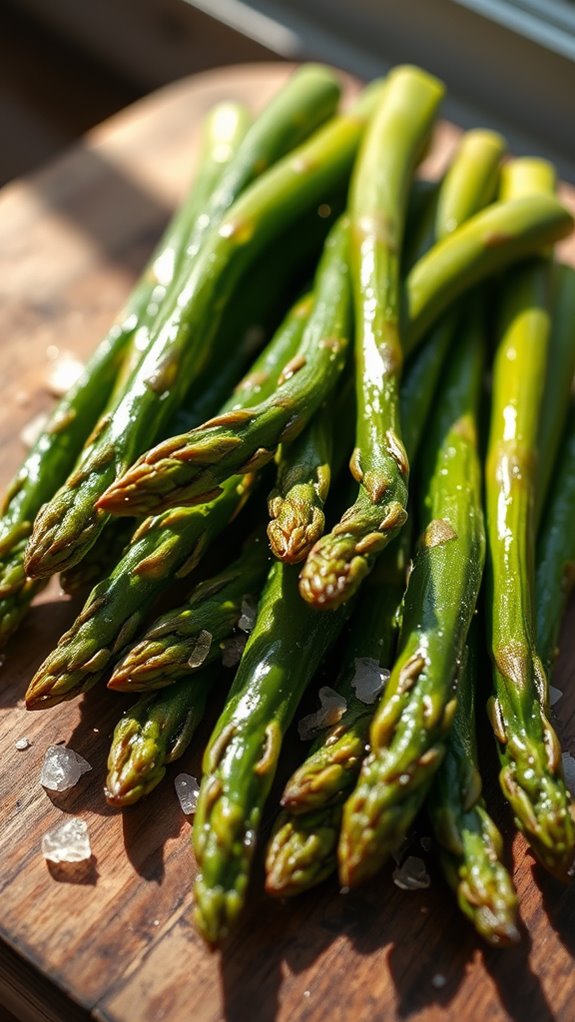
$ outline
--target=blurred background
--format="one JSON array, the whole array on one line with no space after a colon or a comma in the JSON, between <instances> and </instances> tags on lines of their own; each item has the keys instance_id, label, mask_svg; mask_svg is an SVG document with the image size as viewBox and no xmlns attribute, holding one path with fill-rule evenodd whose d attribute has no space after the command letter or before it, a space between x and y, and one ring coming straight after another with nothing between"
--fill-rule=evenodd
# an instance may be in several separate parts
<instances>
[{"instance_id":1,"label":"blurred background","mask_svg":"<svg viewBox=\"0 0 575 1022\"><path fill-rule=\"evenodd\" d=\"M33 169L103 119L159 86L185 75L226 64L282 59L295 60L313 58L329 61L366 79L383 72L390 64L406 61L419 63L438 74L449 87L446 114L464 126L479 123L503 130L517 154L535 149L555 161L562 176L575 181L575 3L571 0L284 0L98 0L95 4L68 0L0 0L0 139L0 184Z\"/></svg>"}]
</instances>

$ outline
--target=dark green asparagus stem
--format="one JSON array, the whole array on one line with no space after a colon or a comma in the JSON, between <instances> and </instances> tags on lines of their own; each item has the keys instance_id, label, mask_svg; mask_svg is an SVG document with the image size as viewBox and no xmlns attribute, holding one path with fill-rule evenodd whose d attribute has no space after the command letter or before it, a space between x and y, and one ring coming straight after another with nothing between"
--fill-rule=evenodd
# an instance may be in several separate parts
<instances>
[{"instance_id":1,"label":"dark green asparagus stem","mask_svg":"<svg viewBox=\"0 0 575 1022\"><path fill-rule=\"evenodd\" d=\"M488 708L499 751L501 764L500 783L505 796L511 804L517 825L524 833L540 863L564 881L569 877L575 855L575 809L563 781L560 743L548 719L548 684L536 647L533 599L534 569L534 498L536 482L536 447L549 346L550 324L548 305L548 260L540 259L518 268L508 277L502 299L497 349L494 365L490 436L486 464L486 492L488 539L488 588L487 621L495 690ZM517 186L524 195L528 187L522 178ZM529 171L532 161L516 163ZM540 187L537 167L533 187Z\"/></svg>"},{"instance_id":2,"label":"dark green asparagus stem","mask_svg":"<svg viewBox=\"0 0 575 1022\"><path fill-rule=\"evenodd\" d=\"M38 670L27 691L26 697L28 708L40 708L70 698L94 685L121 655L139 632L154 599L170 585L173 578L185 578L197 564L210 543L239 511L253 486L254 478L233 477L224 484L222 493L211 502L191 509L177 509L155 518L145 520L136 532L124 556L109 576L94 588L81 614ZM260 356L229 402L230 407L250 404L256 394L266 393L273 388L285 363L292 357L299 343L313 301L309 296L297 302L270 344Z\"/></svg>"},{"instance_id":3,"label":"dark green asparagus stem","mask_svg":"<svg viewBox=\"0 0 575 1022\"><path fill-rule=\"evenodd\" d=\"M568 212L552 196L536 195L495 204L475 216L433 247L416 265L408 276L405 284L406 306L406 323L403 333L404 354L408 355L442 312L466 290L486 277L560 239L571 231L573 222ZM353 593L369 569L374 557L385 545L397 524L394 515L385 518L366 539L363 534L364 525L363 506L358 503L357 509L318 542L308 556L301 573L300 590L304 599L317 606L332 609ZM365 509L371 513L372 505L365 503Z\"/></svg>"},{"instance_id":4,"label":"dark green asparagus stem","mask_svg":"<svg viewBox=\"0 0 575 1022\"><path fill-rule=\"evenodd\" d=\"M573 524L575 513L575 407L572 402L571 411L561 443L560 453L553 470L553 483L546 503L538 540L535 585L536 607L536 646L544 668L549 677L556 659L559 630L568 597L575 583L575 531Z\"/></svg>"},{"instance_id":5,"label":"dark green asparagus stem","mask_svg":"<svg viewBox=\"0 0 575 1022\"><path fill-rule=\"evenodd\" d=\"M130 648L114 669L107 687L120 691L147 691L172 685L176 680L213 661L221 655L221 643L234 632L241 617L245 600L256 604L269 568L269 553L262 534L257 533L248 543L239 558L217 575L198 584L184 604L165 613L155 621L136 644Z\"/></svg>"},{"instance_id":6,"label":"dark green asparagus stem","mask_svg":"<svg viewBox=\"0 0 575 1022\"><path fill-rule=\"evenodd\" d=\"M301 592L307 602L334 607L353 593L379 553L406 521L408 463L401 437L399 418L399 385L403 356L403 345L400 332L400 259L408 194L413 171L428 139L444 89L437 80L415 68L400 68L391 73L379 107L369 127L353 175L350 199L351 237L350 251L356 320L357 404L356 446L349 467L360 488L356 501L330 535L319 541L301 575Z\"/></svg>"},{"instance_id":7,"label":"dark green asparagus stem","mask_svg":"<svg viewBox=\"0 0 575 1022\"><path fill-rule=\"evenodd\" d=\"M251 184L214 229L208 232L183 288L179 293L137 371L133 374L124 397L86 450L79 468L37 519L27 555L27 571L34 576L49 574L81 559L100 533L108 516L95 506L103 493L148 445L150 436L157 436L193 378L197 378L208 359L215 334L233 287L258 256L299 216L330 196L347 179L359 140L379 89L367 90L351 110L333 120Z\"/></svg>"},{"instance_id":8,"label":"dark green asparagus stem","mask_svg":"<svg viewBox=\"0 0 575 1022\"><path fill-rule=\"evenodd\" d=\"M402 840L424 800L445 751L445 742L455 710L454 684L480 587L485 547L476 425L484 358L483 332L478 304L473 302L460 329L460 340L452 352L441 400L433 419L422 462L423 529L404 601L398 657L370 728L371 751L363 762L358 783L345 805L339 853L341 883L351 887L373 875Z\"/></svg>"},{"instance_id":9,"label":"dark green asparagus stem","mask_svg":"<svg viewBox=\"0 0 575 1022\"><path fill-rule=\"evenodd\" d=\"M108 772L105 790L106 799L112 806L123 807L133 804L154 789L165 775L166 766L183 755L204 714L208 696L219 680L212 669L204 669L192 677L182 679L165 691L143 696L123 714L114 731L108 758Z\"/></svg>"},{"instance_id":10,"label":"dark green asparagus stem","mask_svg":"<svg viewBox=\"0 0 575 1022\"><path fill-rule=\"evenodd\" d=\"M331 875L337 867L336 849L341 825L342 804L335 804L299 815L282 812L278 817L266 850L265 867L266 871L265 888L269 895L282 898L295 896L317 885Z\"/></svg>"},{"instance_id":11,"label":"dark green asparagus stem","mask_svg":"<svg viewBox=\"0 0 575 1022\"><path fill-rule=\"evenodd\" d=\"M284 734L293 717L305 689L327 649L344 623L346 607L332 615L318 615L299 599L296 568L276 561L272 567L259 605L256 623L247 644L225 708L210 739L204 758L204 773L193 831L194 850L200 871L195 884L195 918L201 933L210 944L218 944L227 936L243 906L263 807L273 781Z\"/></svg>"},{"instance_id":12,"label":"dark green asparagus stem","mask_svg":"<svg viewBox=\"0 0 575 1022\"><path fill-rule=\"evenodd\" d=\"M475 701L474 694L477 672L476 634L465 651L457 686L458 706L454 718L444 759L438 771L428 799L428 806L436 838L441 847L441 862L446 879L456 894L460 908L487 942L496 947L518 942L517 917L518 898L511 877L502 860L503 840L495 824L489 815L482 794L482 783L478 768L475 726Z\"/></svg>"},{"instance_id":13,"label":"dark green asparagus stem","mask_svg":"<svg viewBox=\"0 0 575 1022\"><path fill-rule=\"evenodd\" d=\"M219 485L232 474L259 468L272 458L279 444L295 438L334 388L345 364L351 324L351 300L348 263L349 234L347 220L341 219L329 234L314 283L315 304L295 358L285 368L276 391L265 400L245 409L239 414L234 410L210 420L191 432L169 439L144 455L100 499L99 506L116 513L139 514L160 511L174 505L181 506L197 503L216 493Z\"/></svg>"}]
</instances>

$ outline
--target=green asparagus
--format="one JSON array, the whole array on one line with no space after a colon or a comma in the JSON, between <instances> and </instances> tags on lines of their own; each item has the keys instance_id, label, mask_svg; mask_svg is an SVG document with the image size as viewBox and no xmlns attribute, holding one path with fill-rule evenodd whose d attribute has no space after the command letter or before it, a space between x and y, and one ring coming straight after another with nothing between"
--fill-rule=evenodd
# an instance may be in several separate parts
<instances>
[{"instance_id":1,"label":"green asparagus","mask_svg":"<svg viewBox=\"0 0 575 1022\"><path fill-rule=\"evenodd\" d=\"M213 661L221 654L221 643L233 633L241 618L245 599L256 604L269 567L269 555L262 534L256 533L247 544L239 558L217 575L198 584L184 604L164 614L155 621L136 644L130 648L115 667L108 684L109 688L120 691L148 691L172 685L176 680Z\"/></svg>"},{"instance_id":2,"label":"green asparagus","mask_svg":"<svg viewBox=\"0 0 575 1022\"><path fill-rule=\"evenodd\" d=\"M95 587L79 617L36 673L26 694L28 708L41 708L71 698L91 687L122 655L140 630L153 600L170 585L173 577L185 578L197 564L210 543L237 513L253 487L254 480L251 476L233 477L224 484L222 493L211 502L189 509L177 509L155 518L145 520L136 532L125 554L109 576ZM273 389L283 367L297 349L313 300L307 296L297 302L269 345L259 357L230 400L229 407L249 405L256 394L265 394Z\"/></svg>"},{"instance_id":3,"label":"green asparagus","mask_svg":"<svg viewBox=\"0 0 575 1022\"><path fill-rule=\"evenodd\" d=\"M404 355L409 355L440 314L466 290L491 275L567 235L574 223L568 211L550 195L536 195L498 203L477 214L447 237L436 244L415 266L408 276L405 284L407 321L403 334ZM392 515L380 522L375 530L365 539L363 507L358 500L358 515L350 513L331 532L320 539L308 556L300 577L300 591L303 598L317 607L333 609L352 595L368 571L375 555L387 542L397 523ZM366 510L372 510L372 504L366 503Z\"/></svg>"},{"instance_id":4,"label":"green asparagus","mask_svg":"<svg viewBox=\"0 0 575 1022\"><path fill-rule=\"evenodd\" d=\"M455 711L454 684L481 583L485 544L481 495L481 475L477 445L476 424L484 360L484 336L477 301L471 303L460 329L460 341L452 352L441 400L433 419L422 461L423 529L404 601L398 657L370 728L370 752L364 761L356 787L346 803L339 849L340 876L343 884L351 887L373 875L402 840L422 804L445 752L445 740Z\"/></svg>"},{"instance_id":5,"label":"green asparagus","mask_svg":"<svg viewBox=\"0 0 575 1022\"><path fill-rule=\"evenodd\" d=\"M166 766L183 755L204 714L209 693L218 681L214 670L205 668L192 678L184 677L165 691L143 696L123 714L114 731L108 758L108 772L105 791L107 803L117 807L132 805L155 788L165 775Z\"/></svg>"},{"instance_id":6,"label":"green asparagus","mask_svg":"<svg viewBox=\"0 0 575 1022\"><path fill-rule=\"evenodd\" d=\"M219 485L232 474L259 468L272 458L279 444L295 438L324 400L328 399L345 365L351 325L351 300L348 263L349 230L347 220L343 217L333 228L327 240L314 283L315 305L297 352L282 374L277 390L266 400L244 409L240 415L234 410L210 420L191 432L169 439L144 455L100 499L99 506L119 514L145 514L161 512L171 506L184 506L204 501L218 492Z\"/></svg>"},{"instance_id":7,"label":"green asparagus","mask_svg":"<svg viewBox=\"0 0 575 1022\"><path fill-rule=\"evenodd\" d=\"M536 651L534 609L532 603L534 576L534 499L536 480L535 454L550 335L548 300L548 260L539 258L510 273L503 295L494 368L490 433L486 464L486 489L488 552L488 598L487 619L495 692L487 705L501 760L500 783L505 796L511 804L517 825L524 833L539 861L552 873L566 880L575 857L575 811L562 777L561 753L558 739L548 719L548 686L543 667ZM529 189L523 178L515 180L523 195ZM534 174L533 188L540 187L539 173Z\"/></svg>"},{"instance_id":8,"label":"green asparagus","mask_svg":"<svg viewBox=\"0 0 575 1022\"><path fill-rule=\"evenodd\" d=\"M488 812L482 794L482 783L478 768L475 727L475 689L477 674L476 635L466 649L459 675L457 690L458 704L443 761L438 771L428 799L428 806L436 838L441 847L441 862L446 879L455 892L462 912L469 918L480 935L492 945L499 946L515 943L520 939L517 924L517 895L511 878L502 860L503 840Z\"/></svg>"},{"instance_id":9,"label":"green asparagus","mask_svg":"<svg viewBox=\"0 0 575 1022\"><path fill-rule=\"evenodd\" d=\"M95 505L106 489L147 446L148 437L157 435L193 378L199 375L205 363L228 297L238 279L249 269L256 257L300 215L331 195L347 178L362 132L381 88L375 83L348 112L335 118L251 184L214 229L208 232L182 290L176 296L171 313L162 321L155 338L112 416L86 449L80 466L36 520L27 555L27 572L32 576L46 575L78 561L97 538L109 516Z\"/></svg>"}]
</instances>

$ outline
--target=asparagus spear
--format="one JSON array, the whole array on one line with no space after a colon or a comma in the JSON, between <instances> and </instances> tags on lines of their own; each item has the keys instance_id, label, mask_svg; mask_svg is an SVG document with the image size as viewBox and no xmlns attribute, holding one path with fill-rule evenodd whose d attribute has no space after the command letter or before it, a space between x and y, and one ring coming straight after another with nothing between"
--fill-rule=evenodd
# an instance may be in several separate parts
<instances>
[{"instance_id":1,"label":"asparagus spear","mask_svg":"<svg viewBox=\"0 0 575 1022\"><path fill-rule=\"evenodd\" d=\"M204 771L193 831L193 843L199 870L195 885L195 918L201 933L210 944L220 943L228 934L243 907L262 810L273 780L284 733L292 719L302 695L326 650L343 624L347 610L343 607L334 615L318 615L299 599L296 568L276 561L271 568L260 602L255 626L249 638L225 707L212 734L204 756Z\"/></svg>"},{"instance_id":2,"label":"asparagus spear","mask_svg":"<svg viewBox=\"0 0 575 1022\"><path fill-rule=\"evenodd\" d=\"M381 86L366 91L351 110L334 119L251 184L222 219L218 228L208 232L192 267L186 284L173 301L171 312L160 324L157 334L109 421L86 449L81 465L37 519L27 554L27 570L31 576L45 575L79 560L94 542L108 517L96 504L106 489L147 446L146 439L157 435L193 378L198 376L209 355L215 333L233 286L255 259L295 219L331 194L347 177L360 137Z\"/></svg>"},{"instance_id":3,"label":"asparagus spear","mask_svg":"<svg viewBox=\"0 0 575 1022\"><path fill-rule=\"evenodd\" d=\"M114 731L108 758L108 772L105 790L106 799L112 806L123 807L133 804L154 789L165 775L166 766L183 755L204 714L209 693L217 682L213 669L204 669L192 677L184 677L166 690L141 697L134 705L123 714Z\"/></svg>"},{"instance_id":4,"label":"asparagus spear","mask_svg":"<svg viewBox=\"0 0 575 1022\"><path fill-rule=\"evenodd\" d=\"M482 794L482 784L477 762L474 692L477 674L476 630L472 626L469 643L466 649L458 679L458 703L444 758L433 783L428 800L428 806L436 838L441 847L441 862L446 879L456 893L461 910L471 921L480 935L492 945L499 946L515 943L520 939L517 924L517 895L511 878L502 860L503 843L501 835L488 813Z\"/></svg>"},{"instance_id":5,"label":"asparagus spear","mask_svg":"<svg viewBox=\"0 0 575 1022\"><path fill-rule=\"evenodd\" d=\"M71 698L91 687L134 640L154 599L169 586L173 577L184 578L192 571L211 542L237 513L248 496L254 481L252 476L235 477L227 481L221 494L209 503L190 509L182 508L142 522L125 554L109 576L95 587L77 620L37 671L29 686L26 696L28 708L41 708ZM251 403L255 395L273 389L283 367L297 349L312 302L308 295L297 302L269 345L259 357L230 400L229 406L240 408Z\"/></svg>"},{"instance_id":6,"label":"asparagus spear","mask_svg":"<svg viewBox=\"0 0 575 1022\"><path fill-rule=\"evenodd\" d=\"M108 687L119 691L147 691L172 685L180 677L187 676L194 670L215 660L220 653L221 643L234 632L242 615L244 600L257 601L269 567L269 555L262 536L257 532L250 540L237 560L215 576L196 585L185 603L159 617L136 644L130 648L116 666L108 683Z\"/></svg>"},{"instance_id":7,"label":"asparagus spear","mask_svg":"<svg viewBox=\"0 0 575 1022\"><path fill-rule=\"evenodd\" d=\"M416 265L408 276L405 284L407 321L403 335L404 354L408 355L437 318L463 292L486 277L527 256L569 233L572 228L572 218L552 196L536 195L498 203L477 214L446 238L438 242ZM300 591L303 598L318 607L332 609L352 595L372 565L375 557L398 526L394 516L384 519L366 539L364 533L367 517L362 514L374 508L361 494L354 511L315 544L304 565L300 578ZM398 520L405 515L397 502Z\"/></svg>"},{"instance_id":8,"label":"asparagus spear","mask_svg":"<svg viewBox=\"0 0 575 1022\"><path fill-rule=\"evenodd\" d=\"M315 304L296 356L285 368L276 391L266 399L243 411L241 417L235 410L210 420L191 432L169 439L144 455L100 498L99 505L117 513L138 514L161 511L173 505L182 506L197 503L216 493L220 484L232 474L260 467L272 458L279 443L295 438L324 400L329 397L344 367L349 340L351 303L348 262L349 233L347 220L343 217L333 227L328 237L314 283Z\"/></svg>"},{"instance_id":9,"label":"asparagus spear","mask_svg":"<svg viewBox=\"0 0 575 1022\"><path fill-rule=\"evenodd\" d=\"M187 239L209 192L236 149L247 128L248 114L242 105L234 103L218 104L206 119L198 172L181 208L173 217L121 313L86 365L79 379L61 400L9 488L1 507L0 530L0 645L8 639L24 616L34 595L41 586L27 577L24 568L24 555L35 515L64 481L101 414L113 390L117 393L140 352L155 315L156 307L181 262Z\"/></svg>"},{"instance_id":10,"label":"asparagus spear","mask_svg":"<svg viewBox=\"0 0 575 1022\"><path fill-rule=\"evenodd\" d=\"M575 853L575 811L563 780L560 745L548 718L548 689L546 676L536 651L534 612L532 604L534 565L534 534L535 450L546 367L550 328L548 308L548 260L536 260L510 274L503 296L493 378L491 421L486 467L486 484L489 582L488 627L495 690L488 707L501 761L500 783L505 796L510 801L518 827L523 831L535 855L548 870L564 880L568 877ZM522 179L516 186L525 194L526 186ZM533 187L540 187L538 175Z\"/></svg>"},{"instance_id":11,"label":"asparagus spear","mask_svg":"<svg viewBox=\"0 0 575 1022\"><path fill-rule=\"evenodd\" d=\"M461 341L452 353L441 401L434 416L423 459L423 529L404 601L399 651L388 685L378 706L370 730L371 751L363 762L358 783L345 805L339 851L340 879L348 887L372 876L401 841L422 804L445 752L445 740L455 711L454 683L481 583L485 545L481 499L481 478L475 430L483 366L483 332L477 303L472 303L460 328Z\"/></svg>"},{"instance_id":12,"label":"asparagus spear","mask_svg":"<svg viewBox=\"0 0 575 1022\"><path fill-rule=\"evenodd\" d=\"M266 850L265 867L265 889L269 895L282 898L295 896L319 884L333 873L337 863L336 850L341 824L342 804L324 806L318 811L310 811L299 815L283 812L279 814Z\"/></svg>"},{"instance_id":13,"label":"asparagus spear","mask_svg":"<svg viewBox=\"0 0 575 1022\"><path fill-rule=\"evenodd\" d=\"M537 445L539 453L535 494L535 509L534 513L535 529L539 528L562 436L569 412L570 396L575 370L575 270L571 266L555 263L551 270L550 307L552 311L552 317L545 387L542 402L543 413L540 420Z\"/></svg>"},{"instance_id":14,"label":"asparagus spear","mask_svg":"<svg viewBox=\"0 0 575 1022\"><path fill-rule=\"evenodd\" d=\"M573 527L575 504L575 407L573 401L558 459L554 467L554 480L546 505L538 540L535 584L536 604L536 647L546 673L550 675L556 658L559 629L569 594L575 582L575 531Z\"/></svg>"},{"instance_id":15,"label":"asparagus spear","mask_svg":"<svg viewBox=\"0 0 575 1022\"><path fill-rule=\"evenodd\" d=\"M325 524L324 505L328 495L331 478L331 463L333 447L333 406L329 401L315 416L295 441L281 447L276 485L268 498L268 509L271 520L267 530L270 547L275 556L286 563L294 564L304 560L312 546L323 533Z\"/></svg>"}]
</instances>

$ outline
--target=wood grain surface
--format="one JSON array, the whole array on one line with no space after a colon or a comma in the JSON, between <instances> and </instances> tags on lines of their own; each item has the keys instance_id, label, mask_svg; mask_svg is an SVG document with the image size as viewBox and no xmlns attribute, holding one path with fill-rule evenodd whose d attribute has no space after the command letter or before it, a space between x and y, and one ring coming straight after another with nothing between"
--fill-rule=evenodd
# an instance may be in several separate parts
<instances>
[{"instance_id":1,"label":"wood grain surface","mask_svg":"<svg viewBox=\"0 0 575 1022\"><path fill-rule=\"evenodd\" d=\"M190 824L181 814L170 780L181 768L199 774L199 756L192 750L148 800L121 815L107 807L102 792L108 738L124 703L118 696L97 687L80 700L43 712L27 713L20 701L30 677L78 608L53 586L44 593L2 659L0 701L0 863L0 1002L20 1019L95 1019L110 1022L218 1022L223 1019L256 1022L330 1022L408 1019L419 1022L486 1019L573 1022L572 953L575 940L575 889L563 889L535 866L521 837L514 837L508 810L497 796L494 811L510 845L521 902L523 941L520 948L499 952L484 948L458 912L429 855L430 889L408 894L393 885L390 869L354 895L341 896L334 881L290 904L265 900L257 869L249 910L224 954L209 954L189 921L194 864L189 845ZM177 84L137 104L92 133L84 143L39 174L5 189L0 200L0 488L6 484L24 455L19 432L34 415L52 405L45 382L54 348L85 356L108 326L189 178L194 161L199 119L218 99L236 97L260 107L289 73L285 66L263 65L211 72ZM40 853L41 834L62 820L64 814L77 814L89 823L94 856L87 868L48 867ZM68 793L48 795L38 783L46 745L64 741L87 758L94 768ZM555 709L565 747L575 752L575 607L563 631L563 651L554 684L565 692ZM443 161L458 132L443 124L431 160ZM14 742L26 735L32 744L19 753ZM573 243L563 250L573 258Z\"/></svg>"}]
</instances>

